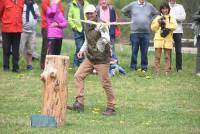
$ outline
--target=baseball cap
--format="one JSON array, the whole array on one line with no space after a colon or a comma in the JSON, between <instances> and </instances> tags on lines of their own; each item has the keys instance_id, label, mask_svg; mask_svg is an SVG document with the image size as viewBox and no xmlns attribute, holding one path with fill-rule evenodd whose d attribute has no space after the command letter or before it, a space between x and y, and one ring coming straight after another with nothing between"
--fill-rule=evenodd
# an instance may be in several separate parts
<instances>
[{"instance_id":1,"label":"baseball cap","mask_svg":"<svg viewBox=\"0 0 200 134\"><path fill-rule=\"evenodd\" d=\"M92 13L96 11L96 7L94 5L90 4L86 6L84 10L85 15L87 13Z\"/></svg>"}]
</instances>

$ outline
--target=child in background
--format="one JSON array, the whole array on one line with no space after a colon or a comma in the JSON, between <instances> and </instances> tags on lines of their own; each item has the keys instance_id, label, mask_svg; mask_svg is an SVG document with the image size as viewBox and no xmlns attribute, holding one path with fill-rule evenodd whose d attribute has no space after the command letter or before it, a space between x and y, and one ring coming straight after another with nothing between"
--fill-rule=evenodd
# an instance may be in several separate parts
<instances>
[{"instance_id":1,"label":"child in background","mask_svg":"<svg viewBox=\"0 0 200 134\"><path fill-rule=\"evenodd\" d=\"M21 35L20 48L21 55L22 54L24 54L27 62L27 70L32 70L32 57L35 45L36 45L36 27L38 19L38 18L40 15L39 9L37 3L36 4L34 0L25 0L23 11L23 31Z\"/></svg>"},{"instance_id":2,"label":"child in background","mask_svg":"<svg viewBox=\"0 0 200 134\"><path fill-rule=\"evenodd\" d=\"M48 48L47 53L51 55L60 55L62 44L62 40L64 36L64 28L68 27L67 26L67 22L64 16L64 14L60 9L60 8L62 5L61 0L51 0L50 7L48 7L47 12L47 19L48 29L47 27L48 35Z\"/></svg>"},{"instance_id":3,"label":"child in background","mask_svg":"<svg viewBox=\"0 0 200 134\"><path fill-rule=\"evenodd\" d=\"M170 70L171 61L170 56L171 50L173 46L173 40L172 36L173 32L176 28L177 24L175 19L173 16L169 15L170 9L168 3L162 3L160 7L160 11L161 15L157 16L152 22L151 27L152 31L155 32L154 40L155 56L154 65L156 74L158 74L160 70L160 61L162 50L163 49L164 49L165 61L164 67L165 75L167 76Z\"/></svg>"},{"instance_id":4,"label":"child in background","mask_svg":"<svg viewBox=\"0 0 200 134\"><path fill-rule=\"evenodd\" d=\"M115 75L115 74L119 72L120 74L125 75L126 75L126 71L118 64L118 60L114 58L112 58L110 62L109 74L111 77Z\"/></svg>"}]
</instances>

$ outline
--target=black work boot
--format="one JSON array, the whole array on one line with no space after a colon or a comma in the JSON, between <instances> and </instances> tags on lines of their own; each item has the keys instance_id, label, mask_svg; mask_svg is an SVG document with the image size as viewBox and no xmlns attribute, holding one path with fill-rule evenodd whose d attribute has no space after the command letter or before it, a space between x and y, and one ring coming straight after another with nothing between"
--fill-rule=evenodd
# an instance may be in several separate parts
<instances>
[{"instance_id":1,"label":"black work boot","mask_svg":"<svg viewBox=\"0 0 200 134\"><path fill-rule=\"evenodd\" d=\"M84 105L80 103L76 100L72 106L67 105L67 109L72 110L79 112L84 112Z\"/></svg>"},{"instance_id":2,"label":"black work boot","mask_svg":"<svg viewBox=\"0 0 200 134\"><path fill-rule=\"evenodd\" d=\"M20 70L18 69L12 69L12 72L16 73L20 73Z\"/></svg>"},{"instance_id":3,"label":"black work boot","mask_svg":"<svg viewBox=\"0 0 200 134\"><path fill-rule=\"evenodd\" d=\"M111 116L116 114L116 111L115 110L110 108L106 108L106 109L102 114L106 116Z\"/></svg>"}]
</instances>

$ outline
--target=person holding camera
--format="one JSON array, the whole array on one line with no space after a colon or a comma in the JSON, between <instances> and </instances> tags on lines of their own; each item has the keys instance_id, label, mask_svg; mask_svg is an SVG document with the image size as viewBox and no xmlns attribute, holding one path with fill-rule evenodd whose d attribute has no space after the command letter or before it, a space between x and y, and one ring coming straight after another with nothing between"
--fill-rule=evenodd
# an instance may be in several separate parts
<instances>
[{"instance_id":1,"label":"person holding camera","mask_svg":"<svg viewBox=\"0 0 200 134\"><path fill-rule=\"evenodd\" d=\"M173 16L169 15L170 9L168 3L162 3L160 7L160 15L155 18L152 22L151 27L152 31L155 32L154 40L155 54L155 58L154 63L155 71L158 75L159 74L160 68L160 61L162 50L163 48L164 50L165 59L164 70L166 76L167 76L170 70L170 61L171 63L170 56L171 50L173 46L173 31L176 29L177 25L175 18Z\"/></svg>"}]
</instances>

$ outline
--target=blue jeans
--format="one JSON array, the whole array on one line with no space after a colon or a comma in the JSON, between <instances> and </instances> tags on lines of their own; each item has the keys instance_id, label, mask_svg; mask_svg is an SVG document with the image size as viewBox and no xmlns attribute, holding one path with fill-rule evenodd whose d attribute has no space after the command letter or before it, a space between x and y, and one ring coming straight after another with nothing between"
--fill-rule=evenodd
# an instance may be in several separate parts
<instances>
[{"instance_id":1,"label":"blue jeans","mask_svg":"<svg viewBox=\"0 0 200 134\"><path fill-rule=\"evenodd\" d=\"M82 64L83 58L81 59L80 60L77 56L77 54L80 50L85 40L84 32L73 31L74 38L75 42L76 48L74 56L74 58L73 62L74 66L79 66L80 64L81 62Z\"/></svg>"},{"instance_id":2,"label":"blue jeans","mask_svg":"<svg viewBox=\"0 0 200 134\"><path fill-rule=\"evenodd\" d=\"M117 71L122 74L125 75L126 75L126 72L120 65L116 64L110 64L109 73L110 76L114 76L117 72Z\"/></svg>"},{"instance_id":3,"label":"blue jeans","mask_svg":"<svg viewBox=\"0 0 200 134\"><path fill-rule=\"evenodd\" d=\"M110 56L114 59L117 59L117 56L115 50L115 38L111 38L111 40L110 38L111 42L112 56Z\"/></svg>"},{"instance_id":4,"label":"blue jeans","mask_svg":"<svg viewBox=\"0 0 200 134\"><path fill-rule=\"evenodd\" d=\"M132 52L131 63L130 68L133 69L137 69L137 61L138 51L140 47L141 55L141 69L146 71L148 66L148 57L147 57L149 45L150 35L150 33L133 33L130 35L130 39L132 47Z\"/></svg>"}]
</instances>

